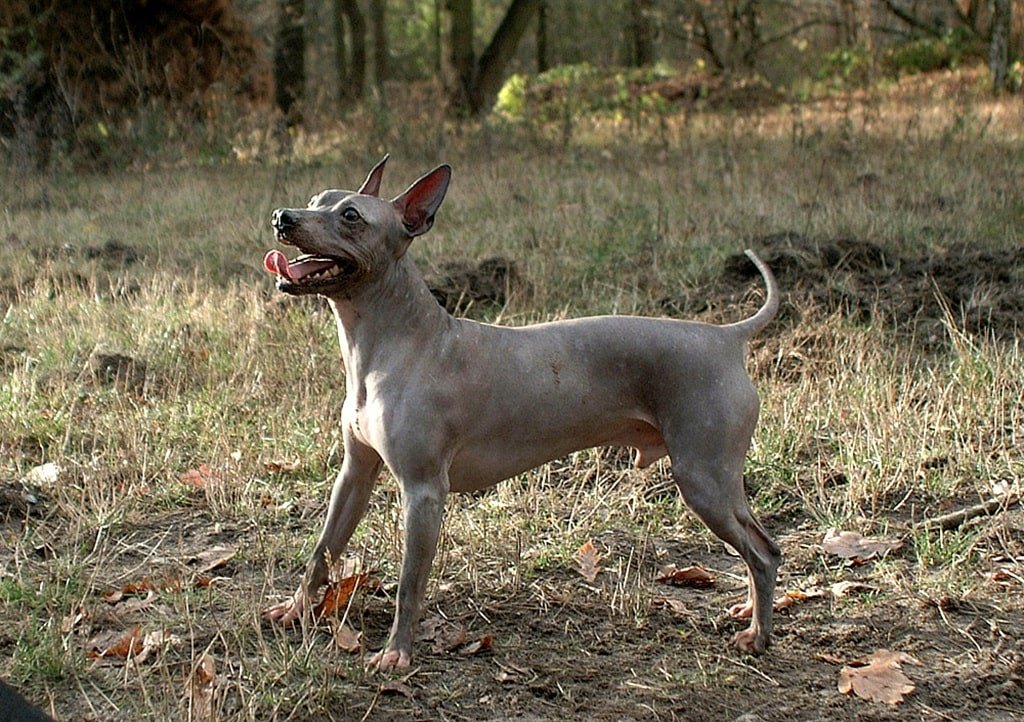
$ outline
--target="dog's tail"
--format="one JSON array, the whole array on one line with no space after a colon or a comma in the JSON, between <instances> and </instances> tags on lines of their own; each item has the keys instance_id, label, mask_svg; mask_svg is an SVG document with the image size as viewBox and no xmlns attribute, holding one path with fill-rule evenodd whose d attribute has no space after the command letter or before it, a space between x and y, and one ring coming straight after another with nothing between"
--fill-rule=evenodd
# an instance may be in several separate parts
<instances>
[{"instance_id":1,"label":"dog's tail","mask_svg":"<svg viewBox=\"0 0 1024 722\"><path fill-rule=\"evenodd\" d=\"M731 325L743 332L749 339L765 327L774 317L778 311L780 304L780 291L776 280L771 270L757 255L753 250L747 249L745 253L759 271L766 285L766 300L760 308L753 316Z\"/></svg>"}]
</instances>

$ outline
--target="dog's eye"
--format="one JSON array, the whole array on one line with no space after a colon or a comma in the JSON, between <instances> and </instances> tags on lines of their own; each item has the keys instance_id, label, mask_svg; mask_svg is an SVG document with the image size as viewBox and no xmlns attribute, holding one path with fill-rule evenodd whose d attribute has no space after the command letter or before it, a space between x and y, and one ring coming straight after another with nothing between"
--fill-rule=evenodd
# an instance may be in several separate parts
<instances>
[{"instance_id":1,"label":"dog's eye","mask_svg":"<svg viewBox=\"0 0 1024 722\"><path fill-rule=\"evenodd\" d=\"M356 209L351 207L347 207L342 211L341 215L344 220L350 222L355 222L361 220L361 217L359 213Z\"/></svg>"}]
</instances>

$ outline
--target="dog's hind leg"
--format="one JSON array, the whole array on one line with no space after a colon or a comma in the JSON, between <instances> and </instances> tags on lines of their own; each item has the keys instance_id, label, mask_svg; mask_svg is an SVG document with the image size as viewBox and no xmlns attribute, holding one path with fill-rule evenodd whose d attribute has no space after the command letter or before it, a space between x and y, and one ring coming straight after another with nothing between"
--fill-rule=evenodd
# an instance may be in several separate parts
<instances>
[{"instance_id":1,"label":"dog's hind leg","mask_svg":"<svg viewBox=\"0 0 1024 722\"><path fill-rule=\"evenodd\" d=\"M750 627L734 636L734 643L741 651L759 653L767 647L771 630L773 599L777 570L782 560L781 551L753 516L745 493L743 481L743 464L757 415L757 400L751 388L751 398L731 407L731 413L716 413L715 404L703 405L701 422L674 429L666 435L672 466L673 477L690 509L721 539L733 547L746 564L748 571L748 600L730 609L730 615L751 618Z\"/></svg>"}]
</instances>

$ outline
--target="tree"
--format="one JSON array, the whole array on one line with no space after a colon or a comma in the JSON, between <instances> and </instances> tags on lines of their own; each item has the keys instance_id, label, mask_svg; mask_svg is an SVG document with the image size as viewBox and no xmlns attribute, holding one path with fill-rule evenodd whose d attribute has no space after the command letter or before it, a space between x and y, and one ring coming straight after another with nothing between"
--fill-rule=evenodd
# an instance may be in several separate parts
<instances>
[{"instance_id":1,"label":"tree","mask_svg":"<svg viewBox=\"0 0 1024 722\"><path fill-rule=\"evenodd\" d=\"M654 0L630 0L630 15L629 28L630 42L628 63L636 68L651 65L655 60L655 36L653 20L654 12Z\"/></svg>"},{"instance_id":2,"label":"tree","mask_svg":"<svg viewBox=\"0 0 1024 722\"><path fill-rule=\"evenodd\" d=\"M291 126L302 123L301 103L305 94L305 72L304 57L305 53L304 24L305 5L304 0L278 0L278 28L274 57L275 101L283 113L287 124Z\"/></svg>"},{"instance_id":3,"label":"tree","mask_svg":"<svg viewBox=\"0 0 1024 722\"><path fill-rule=\"evenodd\" d=\"M1009 60L1009 41L1012 24L1012 10L1010 0L992 0L992 15L989 48L989 65L993 83L993 92L999 94L1007 88L1007 68Z\"/></svg>"},{"instance_id":4,"label":"tree","mask_svg":"<svg viewBox=\"0 0 1024 722\"><path fill-rule=\"evenodd\" d=\"M389 76L389 49L386 30L386 5L385 0L371 0L370 7L370 15L374 48L374 71L375 83L379 88Z\"/></svg>"},{"instance_id":5,"label":"tree","mask_svg":"<svg viewBox=\"0 0 1024 722\"><path fill-rule=\"evenodd\" d=\"M504 81L504 71L533 16L541 4L541 0L513 0L483 53L476 60L473 49L473 0L448 0L447 9L450 19L448 63L450 67L446 84L450 108L455 112L477 114L487 109Z\"/></svg>"},{"instance_id":6,"label":"tree","mask_svg":"<svg viewBox=\"0 0 1024 722\"><path fill-rule=\"evenodd\" d=\"M335 41L338 75L339 101L344 104L362 97L365 81L366 55L366 24L357 0L334 0Z\"/></svg>"}]
</instances>

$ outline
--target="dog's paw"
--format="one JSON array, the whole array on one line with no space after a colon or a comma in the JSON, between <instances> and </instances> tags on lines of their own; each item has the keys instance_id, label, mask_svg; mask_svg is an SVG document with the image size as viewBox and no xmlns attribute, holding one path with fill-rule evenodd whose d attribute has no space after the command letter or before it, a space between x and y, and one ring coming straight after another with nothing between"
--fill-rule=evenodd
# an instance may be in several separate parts
<instances>
[{"instance_id":1,"label":"dog's paw","mask_svg":"<svg viewBox=\"0 0 1024 722\"><path fill-rule=\"evenodd\" d=\"M747 619L752 617L753 611L753 602L749 600L745 602L730 607L727 613L729 617L740 619Z\"/></svg>"},{"instance_id":2,"label":"dog's paw","mask_svg":"<svg viewBox=\"0 0 1024 722\"><path fill-rule=\"evenodd\" d=\"M411 655L408 651L389 649L380 651L370 657L366 666L371 671L387 671L393 669L405 669L411 667Z\"/></svg>"},{"instance_id":3,"label":"dog's paw","mask_svg":"<svg viewBox=\"0 0 1024 722\"><path fill-rule=\"evenodd\" d=\"M767 646L767 640L766 635L762 635L757 629L749 628L736 634L733 638L733 644L739 651L749 654L760 654L764 652Z\"/></svg>"},{"instance_id":4,"label":"dog's paw","mask_svg":"<svg viewBox=\"0 0 1024 722\"><path fill-rule=\"evenodd\" d=\"M262 616L264 620L282 625L290 625L295 623L300 617L304 609L304 603L302 599L294 597L286 601L270 606L263 611Z\"/></svg>"}]
</instances>

